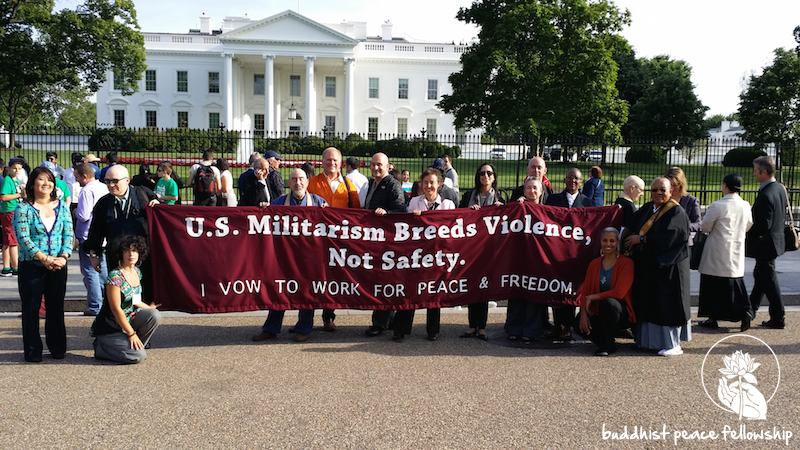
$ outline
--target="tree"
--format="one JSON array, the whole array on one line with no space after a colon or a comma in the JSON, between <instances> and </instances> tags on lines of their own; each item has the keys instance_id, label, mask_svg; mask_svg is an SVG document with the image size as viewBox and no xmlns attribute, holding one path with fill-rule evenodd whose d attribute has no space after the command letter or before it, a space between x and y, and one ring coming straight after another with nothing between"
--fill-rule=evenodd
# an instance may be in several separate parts
<instances>
[{"instance_id":1,"label":"tree","mask_svg":"<svg viewBox=\"0 0 800 450\"><path fill-rule=\"evenodd\" d=\"M714 128L719 128L723 121L739 121L738 113L734 113L726 115L720 114L716 114L706 117L703 121L703 129L707 131Z\"/></svg>"},{"instance_id":2,"label":"tree","mask_svg":"<svg viewBox=\"0 0 800 450\"><path fill-rule=\"evenodd\" d=\"M739 116L741 125L745 128L745 139L758 143L778 143L785 149L793 149L800 134L800 56L797 52L779 48L774 51L775 56L772 64L765 67L761 75L749 77L747 86L740 96Z\"/></svg>"},{"instance_id":3,"label":"tree","mask_svg":"<svg viewBox=\"0 0 800 450\"><path fill-rule=\"evenodd\" d=\"M630 137L637 138L659 139L664 145L680 147L691 143L695 140L705 136L707 131L703 127L703 119L707 109L695 95L691 77L691 67L682 60L672 60L666 56L658 56L651 59L644 58L640 59L644 87L641 96L635 104L631 105L629 124Z\"/></svg>"},{"instance_id":4,"label":"tree","mask_svg":"<svg viewBox=\"0 0 800 450\"><path fill-rule=\"evenodd\" d=\"M515 133L549 135L575 134L606 139L618 138L627 114L625 103L619 99L616 87L616 65L611 56L611 39L628 21L628 12L621 12L607 0L486 0L473 2L472 7L459 9L457 19L480 27L478 42L471 45L461 56L462 69L448 77L454 93L444 96L439 105L444 111L454 114L456 127L483 128L494 135Z\"/></svg>"},{"instance_id":5,"label":"tree","mask_svg":"<svg viewBox=\"0 0 800 450\"><path fill-rule=\"evenodd\" d=\"M106 78L106 71L112 69L117 76L115 81L124 93L133 93L145 68L144 40L139 30L132 0L86 0L75 10L65 9L54 13L54 0L25 1L21 0L0 0L0 61L4 62L0 67L0 111L7 122L13 144L14 132L35 117L57 108L60 96L82 85L91 92L97 91Z\"/></svg>"},{"instance_id":6,"label":"tree","mask_svg":"<svg viewBox=\"0 0 800 450\"><path fill-rule=\"evenodd\" d=\"M60 110L56 111L57 119L53 125L63 129L86 129L95 126L96 122L96 104L88 100L88 93L85 89L79 88L65 92L61 98L63 101Z\"/></svg>"}]
</instances>

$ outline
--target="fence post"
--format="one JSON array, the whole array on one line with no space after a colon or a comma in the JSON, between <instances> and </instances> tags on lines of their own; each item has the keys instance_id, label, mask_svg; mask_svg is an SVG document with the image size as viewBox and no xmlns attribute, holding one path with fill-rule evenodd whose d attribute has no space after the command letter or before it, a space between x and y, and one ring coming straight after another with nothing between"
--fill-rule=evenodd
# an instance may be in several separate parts
<instances>
[{"instance_id":1,"label":"fence post","mask_svg":"<svg viewBox=\"0 0 800 450\"><path fill-rule=\"evenodd\" d=\"M707 190L705 189L708 175L708 162L710 147L710 138L706 138L706 145L704 162L702 174L701 179L701 186L703 187L701 191L701 199L700 204L705 206L707 199Z\"/></svg>"}]
</instances>

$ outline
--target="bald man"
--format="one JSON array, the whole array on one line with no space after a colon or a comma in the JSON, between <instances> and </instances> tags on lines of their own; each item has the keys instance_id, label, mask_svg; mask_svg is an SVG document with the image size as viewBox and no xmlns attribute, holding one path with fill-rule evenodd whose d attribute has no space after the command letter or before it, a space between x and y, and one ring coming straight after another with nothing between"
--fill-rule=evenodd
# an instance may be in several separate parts
<instances>
[{"instance_id":1,"label":"bald man","mask_svg":"<svg viewBox=\"0 0 800 450\"><path fill-rule=\"evenodd\" d=\"M111 251L125 235L136 235L144 237L149 242L147 219L148 206L152 206L159 203L154 192L144 186L131 186L129 172L125 166L118 164L110 167L106 173L104 181L108 188L109 193L98 200L92 211L92 220L86 240L82 243L82 250L88 254L92 265L97 271L101 270L100 258L105 252L112 256L115 252ZM142 299L147 303L152 302L152 274L148 258L141 263L142 278ZM112 258L107 259L109 271L117 268L120 262Z\"/></svg>"},{"instance_id":2,"label":"bald man","mask_svg":"<svg viewBox=\"0 0 800 450\"><path fill-rule=\"evenodd\" d=\"M550 182L546 177L547 167L543 158L536 156L531 158L527 167L527 177L532 177L540 181L544 188L541 195L539 203L541 204L545 204L548 198L553 192ZM511 200L519 200L520 198L524 198L524 184L514 189L512 193Z\"/></svg>"}]
</instances>

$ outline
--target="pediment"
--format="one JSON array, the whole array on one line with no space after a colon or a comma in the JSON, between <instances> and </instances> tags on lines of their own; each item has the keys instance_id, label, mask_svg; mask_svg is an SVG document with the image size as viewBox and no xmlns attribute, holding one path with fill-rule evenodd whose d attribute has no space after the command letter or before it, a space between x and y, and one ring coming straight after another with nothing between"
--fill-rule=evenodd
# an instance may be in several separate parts
<instances>
[{"instance_id":1,"label":"pediment","mask_svg":"<svg viewBox=\"0 0 800 450\"><path fill-rule=\"evenodd\" d=\"M237 41L295 43L311 44L355 46L358 42L348 36L290 10L283 12L245 26L224 33L219 36L221 41L226 42Z\"/></svg>"},{"instance_id":2,"label":"pediment","mask_svg":"<svg viewBox=\"0 0 800 450\"><path fill-rule=\"evenodd\" d=\"M442 111L436 108L432 108L424 112L424 115L427 116L433 117L434 116L438 116L442 114Z\"/></svg>"},{"instance_id":3,"label":"pediment","mask_svg":"<svg viewBox=\"0 0 800 450\"><path fill-rule=\"evenodd\" d=\"M223 109L223 106L220 104L213 102L212 102L205 105L203 106L207 109Z\"/></svg>"},{"instance_id":4,"label":"pediment","mask_svg":"<svg viewBox=\"0 0 800 450\"><path fill-rule=\"evenodd\" d=\"M190 108L193 106L190 102L182 100L174 102L171 106L174 108Z\"/></svg>"},{"instance_id":5,"label":"pediment","mask_svg":"<svg viewBox=\"0 0 800 450\"><path fill-rule=\"evenodd\" d=\"M125 106L129 105L129 101L126 100L121 98L116 98L107 102L108 105L115 106Z\"/></svg>"},{"instance_id":6,"label":"pediment","mask_svg":"<svg viewBox=\"0 0 800 450\"><path fill-rule=\"evenodd\" d=\"M385 111L385 110L377 106L373 106L369 108L364 110L364 113L369 114L375 114L382 115Z\"/></svg>"},{"instance_id":7,"label":"pediment","mask_svg":"<svg viewBox=\"0 0 800 450\"><path fill-rule=\"evenodd\" d=\"M161 103L151 99L141 103L140 104L141 107L158 107L162 106Z\"/></svg>"},{"instance_id":8,"label":"pediment","mask_svg":"<svg viewBox=\"0 0 800 450\"><path fill-rule=\"evenodd\" d=\"M411 108L407 106L401 106L397 108L396 107L395 114L401 117L407 116L411 116L414 114L414 110Z\"/></svg>"}]
</instances>

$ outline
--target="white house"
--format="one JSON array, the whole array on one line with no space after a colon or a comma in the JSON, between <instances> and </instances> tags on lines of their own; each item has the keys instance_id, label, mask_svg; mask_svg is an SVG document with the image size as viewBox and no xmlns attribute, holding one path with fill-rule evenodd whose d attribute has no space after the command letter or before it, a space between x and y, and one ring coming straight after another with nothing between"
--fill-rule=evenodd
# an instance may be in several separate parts
<instances>
[{"instance_id":1,"label":"white house","mask_svg":"<svg viewBox=\"0 0 800 450\"><path fill-rule=\"evenodd\" d=\"M367 37L365 22L345 22L327 26L288 10L256 22L245 17L225 17L219 30L212 30L211 17L201 16L199 29L183 33L144 33L147 69L136 93L125 97L114 86L113 73L109 72L106 82L97 94L97 121L101 124L131 127L190 128L216 128L223 125L228 129L251 130L257 133L322 132L376 134L419 134L423 128L428 135L456 134L452 117L436 106L442 95L452 92L447 76L460 69L459 57L467 47L463 45L412 42L392 36L392 23L382 24L382 37Z\"/></svg>"}]
</instances>

